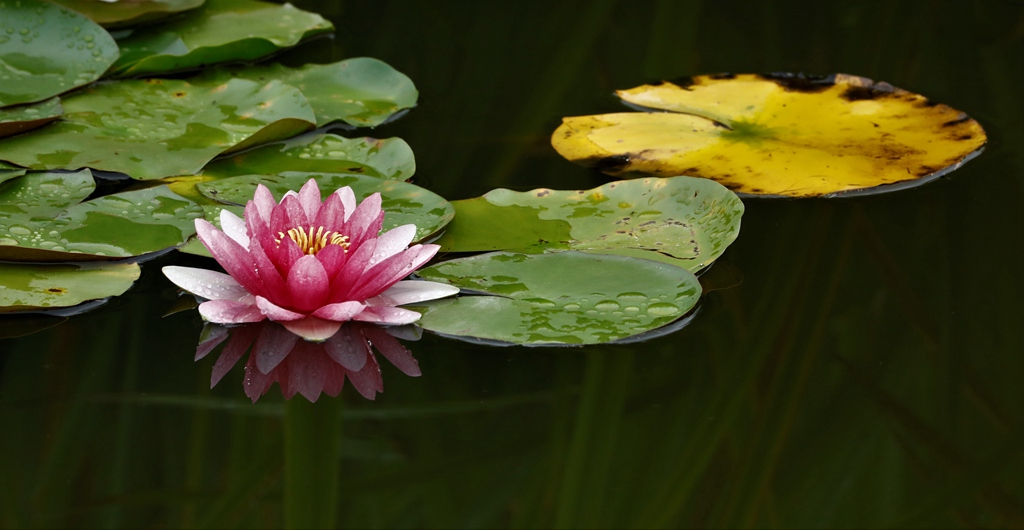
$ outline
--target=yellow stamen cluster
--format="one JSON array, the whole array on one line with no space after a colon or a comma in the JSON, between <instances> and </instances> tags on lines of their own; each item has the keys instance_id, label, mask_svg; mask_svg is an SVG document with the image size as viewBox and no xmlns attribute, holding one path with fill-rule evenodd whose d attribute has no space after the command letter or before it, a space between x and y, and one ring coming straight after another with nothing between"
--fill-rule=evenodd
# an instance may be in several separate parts
<instances>
[{"instance_id":1,"label":"yellow stamen cluster","mask_svg":"<svg viewBox=\"0 0 1024 530\"><path fill-rule=\"evenodd\" d=\"M342 246L346 254L350 245L348 237L337 232L325 231L322 226L315 229L311 226L307 230L303 228L293 228L288 230L287 233L279 232L278 237L275 241L279 245L286 236L296 243L304 254L314 255L327 246L332 244Z\"/></svg>"}]
</instances>

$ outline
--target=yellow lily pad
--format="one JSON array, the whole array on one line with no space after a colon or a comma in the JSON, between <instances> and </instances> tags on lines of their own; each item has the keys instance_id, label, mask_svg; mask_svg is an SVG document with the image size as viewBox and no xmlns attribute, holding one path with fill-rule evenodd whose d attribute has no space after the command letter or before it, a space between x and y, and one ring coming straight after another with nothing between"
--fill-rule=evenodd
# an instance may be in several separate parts
<instances>
[{"instance_id":1,"label":"yellow lily pad","mask_svg":"<svg viewBox=\"0 0 1024 530\"><path fill-rule=\"evenodd\" d=\"M962 112L883 82L842 74L820 77L785 74L696 76L687 82L646 85L616 93L629 105L663 112L635 112L565 118L552 137L552 145L565 158L615 176L637 174L663 176L686 175L712 179L741 194L769 196L805 197L876 193L922 184L956 168L980 152L987 139L981 126Z\"/></svg>"}]
</instances>

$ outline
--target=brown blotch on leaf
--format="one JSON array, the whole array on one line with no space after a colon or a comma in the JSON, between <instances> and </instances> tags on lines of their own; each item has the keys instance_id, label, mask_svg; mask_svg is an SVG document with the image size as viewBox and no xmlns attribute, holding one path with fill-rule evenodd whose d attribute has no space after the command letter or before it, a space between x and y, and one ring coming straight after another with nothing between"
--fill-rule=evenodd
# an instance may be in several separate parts
<instances>
[{"instance_id":1,"label":"brown blotch on leaf","mask_svg":"<svg viewBox=\"0 0 1024 530\"><path fill-rule=\"evenodd\" d=\"M67 291L67 289L60 287L53 287L46 289L46 292L53 294L65 294Z\"/></svg>"},{"instance_id":2,"label":"brown blotch on leaf","mask_svg":"<svg viewBox=\"0 0 1024 530\"><path fill-rule=\"evenodd\" d=\"M944 127L952 127L966 122L970 120L969 116L964 115L957 119L946 122L941 125Z\"/></svg>"},{"instance_id":3,"label":"brown blotch on leaf","mask_svg":"<svg viewBox=\"0 0 1024 530\"><path fill-rule=\"evenodd\" d=\"M813 93L825 91L835 84L835 75L820 75L796 73L769 73L767 74L762 74L762 78L774 82L785 89L791 91Z\"/></svg>"},{"instance_id":4,"label":"brown blotch on leaf","mask_svg":"<svg viewBox=\"0 0 1024 530\"><path fill-rule=\"evenodd\" d=\"M876 89L872 87L856 86L851 86L840 96L848 101L871 100L884 96L888 93Z\"/></svg>"}]
</instances>

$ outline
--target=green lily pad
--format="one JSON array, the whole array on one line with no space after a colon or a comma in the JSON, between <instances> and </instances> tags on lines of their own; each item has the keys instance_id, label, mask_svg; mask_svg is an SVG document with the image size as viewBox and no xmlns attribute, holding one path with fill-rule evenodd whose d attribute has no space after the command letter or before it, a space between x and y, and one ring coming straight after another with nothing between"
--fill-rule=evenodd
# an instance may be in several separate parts
<instances>
[{"instance_id":1,"label":"green lily pad","mask_svg":"<svg viewBox=\"0 0 1024 530\"><path fill-rule=\"evenodd\" d=\"M428 330L447 335L529 345L561 344L574 345L603 343L643 333L668 324L686 314L698 301L702 290L697 278L687 270L672 265L627 257L566 251L545 254L493 253L445 262L417 271L422 278L454 285L462 289L481 292L486 296L467 295L408 306L424 313L418 324Z\"/></svg>"},{"instance_id":2,"label":"green lily pad","mask_svg":"<svg viewBox=\"0 0 1024 530\"><path fill-rule=\"evenodd\" d=\"M25 174L27 170L13 166L0 162L0 184L6 181Z\"/></svg>"},{"instance_id":3,"label":"green lily pad","mask_svg":"<svg viewBox=\"0 0 1024 530\"><path fill-rule=\"evenodd\" d=\"M204 0L121 0L117 1L77 0L55 0L56 2L83 14L95 22L107 28L116 28L148 22L152 22L185 11L197 8L203 4Z\"/></svg>"},{"instance_id":4,"label":"green lily pad","mask_svg":"<svg viewBox=\"0 0 1024 530\"><path fill-rule=\"evenodd\" d=\"M124 294L140 276L140 266L135 263L47 264L28 264L0 263L0 313L23 311L35 311L71 307L88 301Z\"/></svg>"},{"instance_id":5,"label":"green lily pad","mask_svg":"<svg viewBox=\"0 0 1024 530\"><path fill-rule=\"evenodd\" d=\"M99 260L137 256L180 245L194 233L194 219L202 214L201 208L192 202L174 194L165 186L161 186L109 195L83 202L96 188L90 170L83 170L75 173L31 173L0 183L0 260L21 261L76 261Z\"/></svg>"},{"instance_id":6,"label":"green lily pad","mask_svg":"<svg viewBox=\"0 0 1024 530\"><path fill-rule=\"evenodd\" d=\"M0 0L0 97L0 107L41 101L97 80L118 57L118 47L111 36L102 28L82 15L61 6L37 0Z\"/></svg>"},{"instance_id":7,"label":"green lily pad","mask_svg":"<svg viewBox=\"0 0 1024 530\"><path fill-rule=\"evenodd\" d=\"M318 128L337 121L342 121L356 127L374 127L386 121L400 111L416 106L418 92L410 79L384 62L371 58L354 58L326 65L310 64L298 69L290 68L277 64L215 69L202 74L198 79L220 82L236 77L258 81L278 80L301 89L315 112Z\"/></svg>"},{"instance_id":8,"label":"green lily pad","mask_svg":"<svg viewBox=\"0 0 1024 530\"><path fill-rule=\"evenodd\" d=\"M258 183L267 186L278 201L290 190L298 190L311 178L316 180L324 198L343 186L350 186L359 202L376 191L380 193L385 214L383 231L407 224L416 224L417 230L414 241L420 241L438 232L450 222L455 214L451 204L441 197L423 188L401 181L381 179L359 175L337 174L321 174L298 172L285 172L278 175L249 175L199 183L195 188L208 199L218 201L222 204L203 206L205 218L218 226L220 211L226 208L239 216L243 216L243 205L253 198ZM180 250L187 253L209 256L208 250L199 242L195 241Z\"/></svg>"},{"instance_id":9,"label":"green lily pad","mask_svg":"<svg viewBox=\"0 0 1024 530\"><path fill-rule=\"evenodd\" d=\"M366 138L346 138L332 134L312 133L281 142L270 144L228 157L218 159L205 166L202 175L219 178L255 174L270 174L292 171L323 173L353 173L387 179L406 180L412 177L415 171L415 160L412 150L405 141L399 138L380 139Z\"/></svg>"},{"instance_id":10,"label":"green lily pad","mask_svg":"<svg viewBox=\"0 0 1024 530\"><path fill-rule=\"evenodd\" d=\"M298 43L303 39L333 30L333 25L319 15L298 9L290 4L283 5L249 0L208 0L203 6L169 22L135 33L120 41L121 55L112 68L115 75L129 76L185 70L218 63L252 61Z\"/></svg>"},{"instance_id":11,"label":"green lily pad","mask_svg":"<svg viewBox=\"0 0 1024 530\"><path fill-rule=\"evenodd\" d=\"M276 82L265 84L239 79L215 86L194 85L184 81L151 79L120 81L100 84L67 97L63 101L65 113L63 119L32 134L21 135L0 141L0 158L33 169L77 169L83 167L125 173L136 179L145 180L196 173L209 161L219 154L291 136L313 127L314 118L308 103L296 88Z\"/></svg>"},{"instance_id":12,"label":"green lily pad","mask_svg":"<svg viewBox=\"0 0 1024 530\"><path fill-rule=\"evenodd\" d=\"M61 117L62 109L59 98L55 97L38 103L6 107L0 108L0 138L22 133L42 126Z\"/></svg>"},{"instance_id":13,"label":"green lily pad","mask_svg":"<svg viewBox=\"0 0 1024 530\"><path fill-rule=\"evenodd\" d=\"M453 202L457 216L439 241L444 251L463 252L506 250L532 253L568 249L604 254L617 254L665 262L696 272L710 265L737 236L744 207L736 195L718 183L705 179L685 177L653 178L614 182L587 191L561 191L542 189L525 192L496 189L479 198Z\"/></svg>"}]
</instances>

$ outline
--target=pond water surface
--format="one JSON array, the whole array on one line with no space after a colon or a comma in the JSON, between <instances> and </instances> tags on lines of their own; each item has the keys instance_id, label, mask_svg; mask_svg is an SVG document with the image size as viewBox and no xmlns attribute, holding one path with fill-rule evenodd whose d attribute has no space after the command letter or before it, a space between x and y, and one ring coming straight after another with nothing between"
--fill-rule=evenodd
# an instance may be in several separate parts
<instances>
[{"instance_id":1,"label":"pond water surface","mask_svg":"<svg viewBox=\"0 0 1024 530\"><path fill-rule=\"evenodd\" d=\"M611 179L563 160L548 143L562 116L622 111L612 91L662 79L713 72L842 72L883 80L963 110L982 123L990 137L985 152L959 170L923 187L885 195L837 200L747 200L741 235L706 276L724 288L706 294L689 326L648 342L581 348L490 347L427 335L407 343L423 374L411 378L381 359L384 391L370 402L348 385L338 399L284 401L276 387L254 405L245 396L240 366L209 389L215 356L192 362L202 323L196 311L172 312L179 294L158 270L165 263L211 266L200 258L172 255L144 265L142 278L129 292L101 308L25 337L0 339L0 527L327 527L1024 527L1024 207L1024 7L1018 2L630 2L602 0L575 2L298 2L299 7L322 13L337 25L336 38L315 40L279 57L287 63L330 62L359 55L380 58L411 77L421 92L419 106L396 122L354 134L405 138L417 155L415 182L451 200L474 197L497 187L588 189ZM28 330L37 318L0 317L4 329Z\"/></svg>"}]
</instances>

